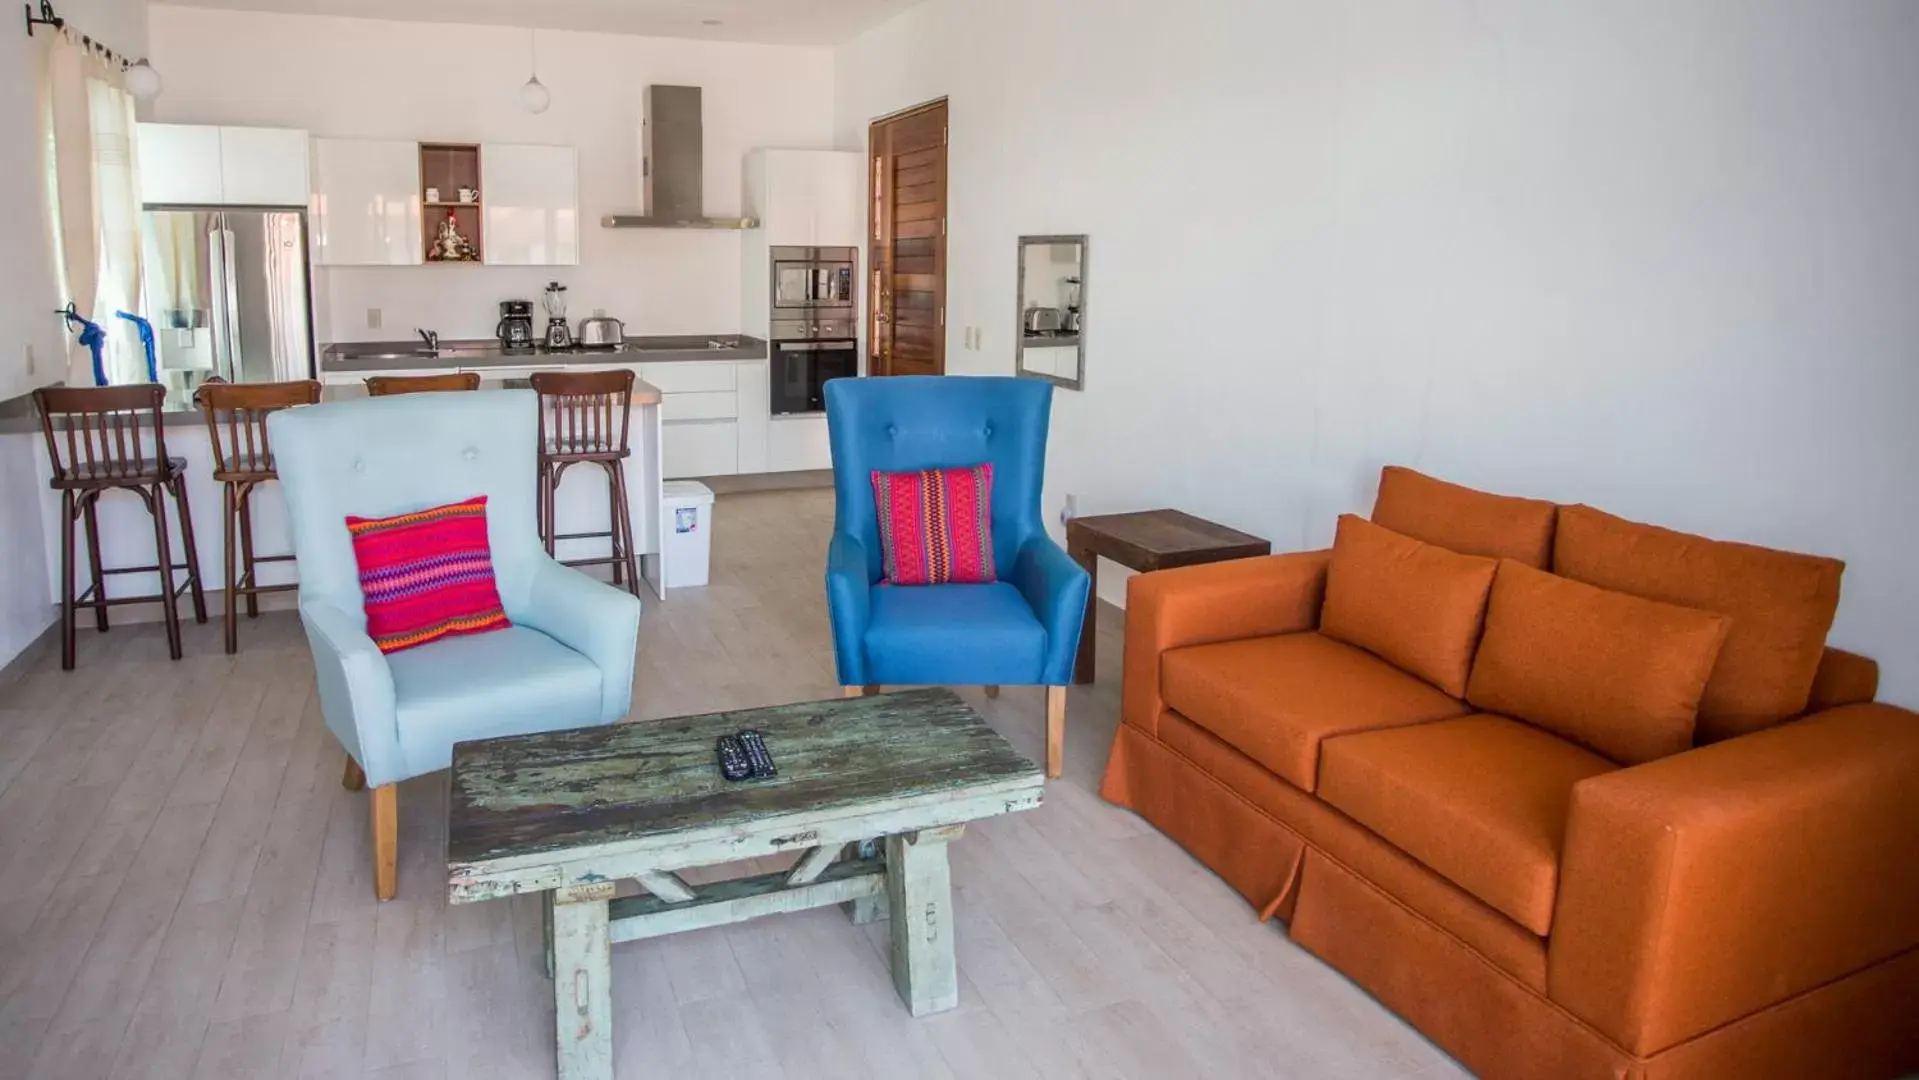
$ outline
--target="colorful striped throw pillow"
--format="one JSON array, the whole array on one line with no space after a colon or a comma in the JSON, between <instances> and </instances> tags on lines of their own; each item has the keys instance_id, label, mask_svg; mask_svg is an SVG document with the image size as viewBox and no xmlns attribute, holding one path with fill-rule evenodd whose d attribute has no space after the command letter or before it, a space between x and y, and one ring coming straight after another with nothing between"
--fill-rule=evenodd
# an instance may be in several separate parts
<instances>
[{"instance_id":1,"label":"colorful striped throw pillow","mask_svg":"<svg viewBox=\"0 0 1919 1080\"><path fill-rule=\"evenodd\" d=\"M977 466L903 473L872 472L886 581L896 585L983 584L996 581L991 532L992 467L990 463Z\"/></svg>"},{"instance_id":2,"label":"colorful striped throw pillow","mask_svg":"<svg viewBox=\"0 0 1919 1080\"><path fill-rule=\"evenodd\" d=\"M369 635L382 653L394 653L452 635L480 633L509 627L493 574L487 528L485 495L461 502L382 519L346 517L358 565Z\"/></svg>"}]
</instances>

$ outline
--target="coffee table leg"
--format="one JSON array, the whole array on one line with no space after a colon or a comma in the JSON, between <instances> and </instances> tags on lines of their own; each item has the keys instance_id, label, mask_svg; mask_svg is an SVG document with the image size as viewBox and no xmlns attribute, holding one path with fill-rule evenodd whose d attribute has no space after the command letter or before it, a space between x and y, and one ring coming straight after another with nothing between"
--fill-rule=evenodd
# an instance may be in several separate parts
<instances>
[{"instance_id":1,"label":"coffee table leg","mask_svg":"<svg viewBox=\"0 0 1919 1080\"><path fill-rule=\"evenodd\" d=\"M1075 684L1089 684L1095 681L1095 643L1096 613L1098 601L1097 588L1097 569L1098 557L1092 551L1069 545L1069 554L1087 573L1091 578L1076 659L1074 678Z\"/></svg>"},{"instance_id":2,"label":"coffee table leg","mask_svg":"<svg viewBox=\"0 0 1919 1080\"><path fill-rule=\"evenodd\" d=\"M603 898L571 903L564 889L551 900L554 935L557 1065L558 1080L612 1080L610 964L607 899Z\"/></svg>"},{"instance_id":3,"label":"coffee table leg","mask_svg":"<svg viewBox=\"0 0 1919 1080\"><path fill-rule=\"evenodd\" d=\"M897 991L915 1017L955 1008L958 994L947 843L961 834L964 826L954 826L886 837L887 897L891 913L892 972Z\"/></svg>"}]
</instances>

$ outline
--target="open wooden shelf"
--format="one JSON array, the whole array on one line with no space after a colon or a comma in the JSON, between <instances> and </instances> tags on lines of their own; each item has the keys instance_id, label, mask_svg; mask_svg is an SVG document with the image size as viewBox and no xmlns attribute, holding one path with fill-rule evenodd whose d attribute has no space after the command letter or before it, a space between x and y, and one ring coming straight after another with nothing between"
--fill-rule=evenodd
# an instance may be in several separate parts
<instances>
[{"instance_id":1,"label":"open wooden shelf","mask_svg":"<svg viewBox=\"0 0 1919 1080\"><path fill-rule=\"evenodd\" d=\"M422 214L422 255L427 263L480 263L484 261L484 191L480 189L481 150L478 144L422 143L420 147L420 174L422 205L431 212ZM441 225L449 215L453 217L461 234L471 242L474 256L471 260L451 260L434 258L433 250ZM444 199L426 200L425 191L432 187L443 195L455 193L462 187L477 190L478 198L471 202Z\"/></svg>"}]
</instances>

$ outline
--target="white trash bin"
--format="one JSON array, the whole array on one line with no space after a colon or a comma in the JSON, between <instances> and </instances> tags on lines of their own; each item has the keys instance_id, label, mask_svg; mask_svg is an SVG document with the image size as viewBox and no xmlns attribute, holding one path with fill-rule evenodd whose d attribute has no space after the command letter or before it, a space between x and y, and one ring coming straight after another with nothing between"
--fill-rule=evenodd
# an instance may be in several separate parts
<instances>
[{"instance_id":1,"label":"white trash bin","mask_svg":"<svg viewBox=\"0 0 1919 1080\"><path fill-rule=\"evenodd\" d=\"M711 525L714 494L707 486L696 481L668 481L663 484L662 521L664 587L668 589L708 585L710 570Z\"/></svg>"}]
</instances>

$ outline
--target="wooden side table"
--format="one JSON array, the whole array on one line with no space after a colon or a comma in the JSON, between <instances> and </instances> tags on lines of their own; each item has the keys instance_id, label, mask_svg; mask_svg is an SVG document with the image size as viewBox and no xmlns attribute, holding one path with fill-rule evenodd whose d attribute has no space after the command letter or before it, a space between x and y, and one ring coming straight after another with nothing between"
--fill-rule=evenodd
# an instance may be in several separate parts
<instances>
[{"instance_id":1,"label":"wooden side table","mask_svg":"<svg viewBox=\"0 0 1919 1080\"><path fill-rule=\"evenodd\" d=\"M1075 683L1084 684L1094 682L1095 662L1094 620L1097 601L1097 560L1102 556L1140 573L1271 554L1271 542L1174 509L1155 510L1076 518L1066 525L1067 552L1094 578L1094 588L1090 588L1075 669Z\"/></svg>"}]
</instances>

